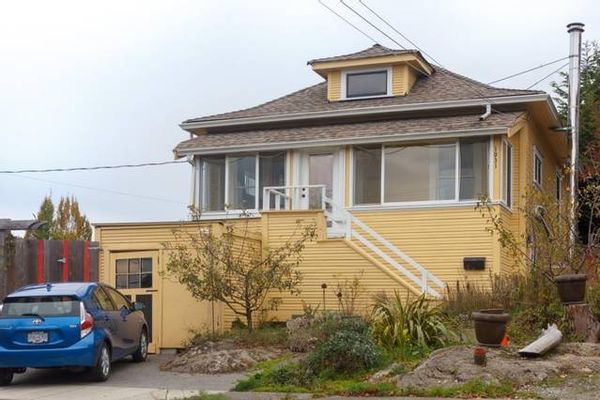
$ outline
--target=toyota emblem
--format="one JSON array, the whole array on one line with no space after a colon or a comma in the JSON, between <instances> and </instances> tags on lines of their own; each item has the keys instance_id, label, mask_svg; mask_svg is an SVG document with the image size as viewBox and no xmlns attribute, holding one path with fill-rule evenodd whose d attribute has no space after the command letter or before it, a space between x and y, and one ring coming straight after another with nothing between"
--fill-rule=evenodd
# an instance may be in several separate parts
<instances>
[{"instance_id":1,"label":"toyota emblem","mask_svg":"<svg viewBox=\"0 0 600 400\"><path fill-rule=\"evenodd\" d=\"M32 324L35 325L41 325L43 321L41 321L43 320L39 318L35 318L32 320Z\"/></svg>"}]
</instances>

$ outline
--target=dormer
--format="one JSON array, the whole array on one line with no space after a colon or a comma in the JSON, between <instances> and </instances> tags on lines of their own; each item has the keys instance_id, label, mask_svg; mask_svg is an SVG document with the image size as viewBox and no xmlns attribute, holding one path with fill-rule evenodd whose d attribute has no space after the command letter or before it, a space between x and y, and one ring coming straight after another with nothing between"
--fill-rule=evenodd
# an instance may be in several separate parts
<instances>
[{"instance_id":1,"label":"dormer","mask_svg":"<svg viewBox=\"0 0 600 400\"><path fill-rule=\"evenodd\" d=\"M356 53L312 60L308 62L314 71L327 80L327 97L329 101L341 101L401 96L407 95L419 77L428 76L433 73L433 68L422 56L418 50L395 50L377 44L367 49Z\"/></svg>"}]
</instances>

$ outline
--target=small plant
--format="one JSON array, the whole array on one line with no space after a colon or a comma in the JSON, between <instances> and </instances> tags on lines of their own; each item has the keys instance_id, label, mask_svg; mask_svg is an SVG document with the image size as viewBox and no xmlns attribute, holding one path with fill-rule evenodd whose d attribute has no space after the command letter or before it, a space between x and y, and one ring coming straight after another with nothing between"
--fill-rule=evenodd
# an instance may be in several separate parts
<instances>
[{"instance_id":1,"label":"small plant","mask_svg":"<svg viewBox=\"0 0 600 400\"><path fill-rule=\"evenodd\" d=\"M405 356L414 353L423 353L435 348L441 347L458 339L458 335L449 327L450 322L442 310L423 295L413 299L409 297L403 300L397 290L392 298L383 293L376 296L373 311L373 333L378 342L389 349L397 349Z\"/></svg>"},{"instance_id":2,"label":"small plant","mask_svg":"<svg viewBox=\"0 0 600 400\"><path fill-rule=\"evenodd\" d=\"M364 291L364 288L361 282L364 272L362 269L359 274L354 276L351 280L346 279L342 282L337 282L336 296L338 299L339 312L345 316L351 316L356 314L356 304L358 299Z\"/></svg>"}]
</instances>

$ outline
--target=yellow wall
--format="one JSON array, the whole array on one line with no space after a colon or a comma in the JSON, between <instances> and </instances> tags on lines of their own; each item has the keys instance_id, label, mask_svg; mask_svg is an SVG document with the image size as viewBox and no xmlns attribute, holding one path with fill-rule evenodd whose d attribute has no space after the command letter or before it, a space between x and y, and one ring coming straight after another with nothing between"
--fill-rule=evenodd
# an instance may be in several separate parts
<instances>
[{"instance_id":1,"label":"yellow wall","mask_svg":"<svg viewBox=\"0 0 600 400\"><path fill-rule=\"evenodd\" d=\"M162 318L154 321L154 329L159 329L159 348L175 348L182 347L184 341L190 338L192 331L208 331L212 329L212 308L210 302L200 302L194 299L183 286L171 278L160 275L165 269L169 254L163 248L162 243L174 241L173 229L189 233L196 233L200 227L209 227L210 223L202 223L199 228L198 223L184 222L146 224L144 223L130 225L126 224L116 224L97 227L95 231L95 237L100 243L101 249L100 256L100 281L114 285L114 277L108 276L110 254L148 250L152 250L158 252L158 266L154 278L160 301ZM232 319L229 312L225 311L223 305L215 304L215 318L216 330L220 331L224 326L229 326ZM259 219L249 219L249 229L259 232Z\"/></svg>"},{"instance_id":2,"label":"yellow wall","mask_svg":"<svg viewBox=\"0 0 600 400\"><path fill-rule=\"evenodd\" d=\"M341 71L333 71L328 73L327 77L328 89L327 96L329 101L335 101L340 100L341 96Z\"/></svg>"}]
</instances>

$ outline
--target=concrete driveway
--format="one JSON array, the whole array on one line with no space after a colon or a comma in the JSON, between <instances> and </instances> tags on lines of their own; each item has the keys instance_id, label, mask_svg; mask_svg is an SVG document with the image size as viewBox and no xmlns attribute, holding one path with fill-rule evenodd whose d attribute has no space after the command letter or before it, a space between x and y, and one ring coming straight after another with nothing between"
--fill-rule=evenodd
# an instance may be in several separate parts
<instances>
[{"instance_id":1,"label":"concrete driveway","mask_svg":"<svg viewBox=\"0 0 600 400\"><path fill-rule=\"evenodd\" d=\"M108 381L103 383L91 383L82 372L73 372L65 370L29 370L24 374L15 375L12 386L0 388L0 400L68 400L75 399L98 400L102 399L111 400L118 400L173 399L191 395L200 391L209 392L228 391L243 374L228 374L212 375L172 373L160 371L159 366L170 359L173 355L150 355L146 362L139 364L126 360L113 364L113 371Z\"/></svg>"}]
</instances>

